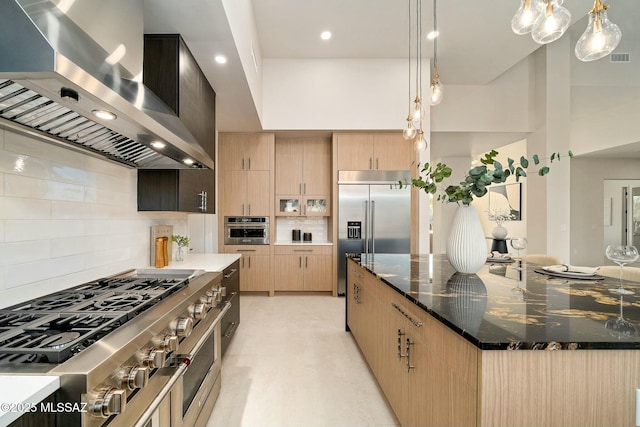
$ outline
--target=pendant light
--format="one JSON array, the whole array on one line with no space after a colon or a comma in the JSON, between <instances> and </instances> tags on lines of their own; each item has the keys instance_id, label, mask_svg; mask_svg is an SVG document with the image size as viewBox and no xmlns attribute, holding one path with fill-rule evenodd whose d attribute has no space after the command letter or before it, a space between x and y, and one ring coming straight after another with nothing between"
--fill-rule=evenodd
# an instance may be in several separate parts
<instances>
[{"instance_id":1,"label":"pendant light","mask_svg":"<svg viewBox=\"0 0 640 427\"><path fill-rule=\"evenodd\" d=\"M422 0L416 0L416 97L414 101L414 109L412 114L414 121L422 121L423 117L423 111L421 98L422 80L422 51L422 28L421 24L422 10Z\"/></svg>"},{"instance_id":2,"label":"pendant light","mask_svg":"<svg viewBox=\"0 0 640 427\"><path fill-rule=\"evenodd\" d=\"M413 124L413 120L411 104L411 33L411 4L412 0L408 0L409 18L409 26L408 61L408 71L409 106L409 110L407 118L407 127L403 131L403 138L406 140L411 140L416 137L417 131Z\"/></svg>"},{"instance_id":3,"label":"pendant light","mask_svg":"<svg viewBox=\"0 0 640 427\"><path fill-rule=\"evenodd\" d=\"M586 62L596 60L608 55L618 46L622 36L620 28L608 19L607 12L608 6L602 4L602 0L595 0L593 8L589 13L589 22L587 28L578 41L575 48L575 54L578 59Z\"/></svg>"},{"instance_id":4,"label":"pendant light","mask_svg":"<svg viewBox=\"0 0 640 427\"><path fill-rule=\"evenodd\" d=\"M540 0L521 0L521 5L512 19L511 24L513 32L519 35L523 35L531 32L535 21L539 17L542 12Z\"/></svg>"},{"instance_id":5,"label":"pendant light","mask_svg":"<svg viewBox=\"0 0 640 427\"><path fill-rule=\"evenodd\" d=\"M432 0L434 1L433 10L433 16L434 24L433 33L436 36L433 38L434 46L434 66L433 75L430 87L430 105L435 106L441 103L444 93L444 87L440 80L437 65L437 46L439 33L437 29L437 13L436 15L437 0Z\"/></svg>"},{"instance_id":6,"label":"pendant light","mask_svg":"<svg viewBox=\"0 0 640 427\"><path fill-rule=\"evenodd\" d=\"M558 39L565 33L569 26L571 18L571 14L567 9L562 6L563 0L544 0L542 12L535 21L531 32L533 40L541 44L546 44L554 41Z\"/></svg>"}]
</instances>

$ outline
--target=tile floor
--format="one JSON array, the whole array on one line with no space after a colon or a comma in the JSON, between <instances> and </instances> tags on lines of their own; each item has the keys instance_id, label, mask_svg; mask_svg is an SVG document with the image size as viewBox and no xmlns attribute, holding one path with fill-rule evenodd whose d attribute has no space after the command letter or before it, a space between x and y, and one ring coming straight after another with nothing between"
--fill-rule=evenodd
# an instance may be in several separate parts
<instances>
[{"instance_id":1,"label":"tile floor","mask_svg":"<svg viewBox=\"0 0 640 427\"><path fill-rule=\"evenodd\" d=\"M241 324L223 360L221 393L206 427L323 427L398 426L397 421L367 366L350 333L344 331L344 298L316 295L279 295L274 297L243 295L241 302Z\"/></svg>"}]
</instances>

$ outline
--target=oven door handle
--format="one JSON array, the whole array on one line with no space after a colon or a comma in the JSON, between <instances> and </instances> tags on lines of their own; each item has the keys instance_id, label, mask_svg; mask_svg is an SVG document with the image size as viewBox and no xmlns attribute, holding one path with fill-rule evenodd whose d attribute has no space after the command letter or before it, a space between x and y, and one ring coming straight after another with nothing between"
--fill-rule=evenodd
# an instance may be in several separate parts
<instances>
[{"instance_id":1,"label":"oven door handle","mask_svg":"<svg viewBox=\"0 0 640 427\"><path fill-rule=\"evenodd\" d=\"M182 378L187 368L191 362L191 356L184 356L180 362L178 367L169 380L160 391L141 416L133 427L144 427L149 421L160 404L170 392L178 380Z\"/></svg>"}]
</instances>

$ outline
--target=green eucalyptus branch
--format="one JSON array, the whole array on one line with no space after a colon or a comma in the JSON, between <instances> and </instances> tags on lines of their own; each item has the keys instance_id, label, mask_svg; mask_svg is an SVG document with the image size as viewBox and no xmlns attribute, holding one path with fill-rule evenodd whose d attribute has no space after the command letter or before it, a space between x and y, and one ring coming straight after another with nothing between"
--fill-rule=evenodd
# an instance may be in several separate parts
<instances>
[{"instance_id":1,"label":"green eucalyptus branch","mask_svg":"<svg viewBox=\"0 0 640 427\"><path fill-rule=\"evenodd\" d=\"M452 169L445 164L440 162L434 166L427 162L420 169L419 177L408 181L400 182L400 187L411 185L433 195L437 193L437 200L444 202L454 202L468 205L476 198L483 197L488 191L487 187L493 184L506 182L507 178L513 175L517 183L521 177L526 177L530 162L525 156L521 156L518 164L514 159L508 158L506 168L495 158L499 154L496 150L492 150L480 159L481 165L471 168L467 173L463 181L456 185L449 185L438 194L439 188L444 180L452 176ZM542 164L537 154L532 156L533 165L539 168L537 172L539 176L544 176L550 172L550 168L546 165ZM561 158L561 152L553 152L549 159L549 164ZM567 155L573 158L573 153L568 151Z\"/></svg>"},{"instance_id":2,"label":"green eucalyptus branch","mask_svg":"<svg viewBox=\"0 0 640 427\"><path fill-rule=\"evenodd\" d=\"M171 240L172 238L172 242L176 242L177 243L179 247L183 247L188 246L190 242L190 238L185 236L176 235L172 235Z\"/></svg>"}]
</instances>

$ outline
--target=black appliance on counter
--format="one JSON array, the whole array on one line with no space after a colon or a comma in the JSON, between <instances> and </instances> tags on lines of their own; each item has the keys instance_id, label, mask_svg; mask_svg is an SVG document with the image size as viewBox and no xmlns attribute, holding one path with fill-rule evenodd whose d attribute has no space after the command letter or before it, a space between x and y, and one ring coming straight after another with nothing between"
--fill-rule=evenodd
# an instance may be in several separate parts
<instances>
[{"instance_id":1,"label":"black appliance on counter","mask_svg":"<svg viewBox=\"0 0 640 427\"><path fill-rule=\"evenodd\" d=\"M221 344L221 352L223 357L229 344L240 322L240 268L239 259L227 267L224 269L221 287L223 294L223 302L230 304L230 308L224 316L221 322L221 331L222 335Z\"/></svg>"},{"instance_id":2,"label":"black appliance on counter","mask_svg":"<svg viewBox=\"0 0 640 427\"><path fill-rule=\"evenodd\" d=\"M109 426L164 427L205 426L220 390L221 354L221 320L229 309L229 304L222 301L222 273L208 273L198 270L167 270L132 270L113 277L104 278L5 308L0 310L0 373L14 375L19 383L21 375L47 374L60 376L60 389L54 393L55 402L79 406L83 411L38 413L48 418L38 420L38 425L93 427Z\"/></svg>"}]
</instances>

